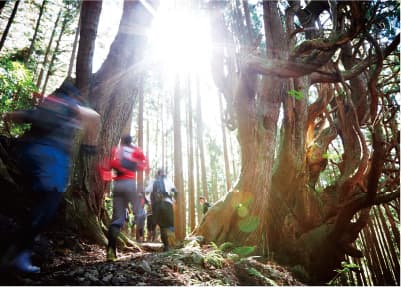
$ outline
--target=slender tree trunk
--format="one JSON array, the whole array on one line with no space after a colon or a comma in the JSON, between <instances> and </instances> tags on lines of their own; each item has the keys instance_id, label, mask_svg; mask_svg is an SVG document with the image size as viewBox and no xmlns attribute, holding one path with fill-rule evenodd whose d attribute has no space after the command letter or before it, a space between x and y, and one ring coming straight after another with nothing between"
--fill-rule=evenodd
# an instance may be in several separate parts
<instances>
[{"instance_id":1,"label":"slender tree trunk","mask_svg":"<svg viewBox=\"0 0 401 287\"><path fill-rule=\"evenodd\" d=\"M73 47L71 54L68 71L67 74L67 78L71 78L74 66L75 60L76 57L79 40L80 29L81 25L81 14L80 12L78 23L78 27L76 28L74 40ZM82 6L82 1L81 4Z\"/></svg>"},{"instance_id":2,"label":"slender tree trunk","mask_svg":"<svg viewBox=\"0 0 401 287\"><path fill-rule=\"evenodd\" d=\"M37 35L39 30L39 25L40 27L41 20L44 10L44 8L47 2L47 0L43 0L42 4L39 11L39 15L37 20L34 32L29 49L27 54L25 57L25 63L28 63L29 59L32 54L35 44Z\"/></svg>"},{"instance_id":3,"label":"slender tree trunk","mask_svg":"<svg viewBox=\"0 0 401 287\"><path fill-rule=\"evenodd\" d=\"M55 63L56 58L59 52L59 50L61 39L64 33L67 26L68 19L66 17L63 21L58 39L57 38L56 44L48 69L44 84L42 90L42 94L45 95L48 82L48 81L50 77L53 73L53 70Z\"/></svg>"},{"instance_id":4,"label":"slender tree trunk","mask_svg":"<svg viewBox=\"0 0 401 287\"><path fill-rule=\"evenodd\" d=\"M55 23L53 28L51 36L49 40L48 46L47 46L43 62L42 63L42 67L41 67L37 82L37 87L40 88L42 84L42 81L45 70L47 67L49 54L51 53L51 47L53 43L54 36L55 36L59 21L61 17L62 9L60 9Z\"/></svg>"},{"instance_id":5,"label":"slender tree trunk","mask_svg":"<svg viewBox=\"0 0 401 287\"><path fill-rule=\"evenodd\" d=\"M8 33L13 22L18 9L19 3L20 5L20 0L17 0L14 5L14 7L12 12L9 18L5 29L2 35L0 42L0 51L1 51L4 45L6 39L8 35Z\"/></svg>"},{"instance_id":6,"label":"slender tree trunk","mask_svg":"<svg viewBox=\"0 0 401 287\"><path fill-rule=\"evenodd\" d=\"M0 2L0 16L2 12L2 10L6 4L8 2L5 0L1 1Z\"/></svg>"},{"instance_id":7,"label":"slender tree trunk","mask_svg":"<svg viewBox=\"0 0 401 287\"><path fill-rule=\"evenodd\" d=\"M193 126L192 103L192 98L190 89L191 83L189 76L188 79L188 95L187 100L188 98L187 107L187 123L188 153L188 190L189 212L189 223L190 231L194 231L196 224L195 212L196 200L195 194L194 173L194 158L193 135Z\"/></svg>"},{"instance_id":8,"label":"slender tree trunk","mask_svg":"<svg viewBox=\"0 0 401 287\"><path fill-rule=\"evenodd\" d=\"M177 210L175 218L176 224L176 238L181 241L185 238L186 232L186 206L184 186L183 176L182 153L181 126L181 100L180 79L177 74L176 79L174 95L174 150L174 182L178 192L177 196L176 209Z\"/></svg>"},{"instance_id":9,"label":"slender tree trunk","mask_svg":"<svg viewBox=\"0 0 401 287\"><path fill-rule=\"evenodd\" d=\"M138 93L138 131L137 136L138 140L137 145L142 149L144 148L143 129L144 108L144 101L143 76L141 76L139 81L140 81ZM139 191L143 191L144 190L143 171L138 171L137 174L137 186Z\"/></svg>"},{"instance_id":10,"label":"slender tree trunk","mask_svg":"<svg viewBox=\"0 0 401 287\"><path fill-rule=\"evenodd\" d=\"M199 75L197 75L196 78L196 84L197 106L197 136L200 158L201 177L202 189L203 194L205 197L207 201L209 196L208 192L207 183L207 178L205 162L204 144L203 139L203 129L202 108L201 101L200 86L200 82Z\"/></svg>"}]
</instances>

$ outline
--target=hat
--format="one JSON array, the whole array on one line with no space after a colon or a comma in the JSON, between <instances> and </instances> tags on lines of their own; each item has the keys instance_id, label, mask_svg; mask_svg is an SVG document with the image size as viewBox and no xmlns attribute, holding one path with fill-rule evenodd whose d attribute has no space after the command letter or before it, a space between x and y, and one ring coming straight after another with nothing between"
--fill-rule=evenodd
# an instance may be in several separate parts
<instances>
[{"instance_id":1,"label":"hat","mask_svg":"<svg viewBox=\"0 0 401 287\"><path fill-rule=\"evenodd\" d=\"M123 135L121 138L121 143L124 145L130 145L132 143L132 139L131 135Z\"/></svg>"}]
</instances>

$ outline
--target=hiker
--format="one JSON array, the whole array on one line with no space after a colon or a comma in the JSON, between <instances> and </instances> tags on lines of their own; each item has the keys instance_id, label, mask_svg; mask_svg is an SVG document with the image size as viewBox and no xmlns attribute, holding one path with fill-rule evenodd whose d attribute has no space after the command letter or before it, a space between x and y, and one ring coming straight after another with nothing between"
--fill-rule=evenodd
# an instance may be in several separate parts
<instances>
[{"instance_id":1,"label":"hiker","mask_svg":"<svg viewBox=\"0 0 401 287\"><path fill-rule=\"evenodd\" d=\"M158 169L155 179L149 183L145 190L145 193L151 191L151 203L154 222L157 225L159 225L161 237L163 244L163 250L167 252L170 248L175 247L175 235L174 220L173 203L174 203L177 191L174 185L167 177L163 169Z\"/></svg>"},{"instance_id":2,"label":"hiker","mask_svg":"<svg viewBox=\"0 0 401 287\"><path fill-rule=\"evenodd\" d=\"M84 137L81 147L82 152L92 155L96 152L96 144L100 123L100 115L91 109L84 107L79 95L79 90L67 79L52 95L45 97L41 103L33 109L6 113L4 117L4 121L11 121L17 123L31 123L31 129L20 140L20 148L18 149L17 160L23 174L26 178L27 187L34 200L29 217L16 232L16 234L10 236L11 244L1 258L1 265L28 273L40 273L40 267L32 265L31 256L35 238L43 231L54 218L63 194L66 190L68 184L70 167L72 159L72 151L76 136L79 129L84 129Z\"/></svg>"},{"instance_id":3,"label":"hiker","mask_svg":"<svg viewBox=\"0 0 401 287\"><path fill-rule=\"evenodd\" d=\"M204 216L205 215L210 207L211 207L211 204L206 200L205 196L200 196L199 198L199 202L202 208L202 212Z\"/></svg>"},{"instance_id":4,"label":"hiker","mask_svg":"<svg viewBox=\"0 0 401 287\"><path fill-rule=\"evenodd\" d=\"M116 248L117 238L125 222L125 215L126 209L129 205L131 203L135 217L143 212L141 209L140 196L137 192L136 183L136 171L147 169L148 163L147 159L142 150L138 147L132 144L132 137L129 135L124 135L121 139L121 145L112 149L112 155L108 166L116 171L116 176L111 179L114 181L112 194L113 206L113 213L111 222L108 231L107 261L115 261L117 258L117 252Z\"/></svg>"},{"instance_id":5,"label":"hiker","mask_svg":"<svg viewBox=\"0 0 401 287\"><path fill-rule=\"evenodd\" d=\"M145 198L143 194L143 192L138 192L138 196L136 201L135 203L134 210L135 218L134 216L135 226L135 237L137 242L142 243L144 240L144 230L146 217L145 202Z\"/></svg>"},{"instance_id":6,"label":"hiker","mask_svg":"<svg viewBox=\"0 0 401 287\"><path fill-rule=\"evenodd\" d=\"M151 204L151 197L150 199L151 192L153 188L153 185L149 189L145 190L145 194L146 214L146 228L147 232L146 241L149 242L154 242L156 239L156 223L155 225ZM153 183L153 179L151 182Z\"/></svg>"}]
</instances>

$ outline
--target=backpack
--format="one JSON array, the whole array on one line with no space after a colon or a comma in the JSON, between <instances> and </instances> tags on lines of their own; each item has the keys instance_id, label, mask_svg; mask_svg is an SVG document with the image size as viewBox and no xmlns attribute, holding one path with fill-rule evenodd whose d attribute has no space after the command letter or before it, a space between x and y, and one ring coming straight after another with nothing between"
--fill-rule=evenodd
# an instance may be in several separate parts
<instances>
[{"instance_id":1,"label":"backpack","mask_svg":"<svg viewBox=\"0 0 401 287\"><path fill-rule=\"evenodd\" d=\"M134 149L133 147L125 146L120 146L120 148L116 149L115 154L115 158L117 159L118 163L118 167L116 167L117 171L123 173L129 171L134 172L138 170L137 162L133 155Z\"/></svg>"},{"instance_id":2,"label":"backpack","mask_svg":"<svg viewBox=\"0 0 401 287\"><path fill-rule=\"evenodd\" d=\"M121 152L120 159L120 166L124 168L131 171L137 171L137 163L134 157L133 156L134 148L123 146L120 151Z\"/></svg>"},{"instance_id":3,"label":"backpack","mask_svg":"<svg viewBox=\"0 0 401 287\"><path fill-rule=\"evenodd\" d=\"M150 196L151 196L151 200L152 204L155 203L163 201L163 200L167 194L165 188L164 181L162 177L160 177L155 180L153 184L153 189Z\"/></svg>"}]
</instances>

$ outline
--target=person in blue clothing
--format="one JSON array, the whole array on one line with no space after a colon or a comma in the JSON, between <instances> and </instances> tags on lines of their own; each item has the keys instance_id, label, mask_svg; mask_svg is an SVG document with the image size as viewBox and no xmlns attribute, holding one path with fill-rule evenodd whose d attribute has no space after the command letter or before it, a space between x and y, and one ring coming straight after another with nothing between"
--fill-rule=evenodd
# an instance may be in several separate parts
<instances>
[{"instance_id":1,"label":"person in blue clothing","mask_svg":"<svg viewBox=\"0 0 401 287\"><path fill-rule=\"evenodd\" d=\"M70 81L65 81L53 94L45 98L35 109L5 113L4 120L19 123L31 123L31 129L22 139L23 144L17 156L18 165L26 177L25 180L35 200L29 217L19 230L12 236L12 242L1 259L1 265L13 268L23 272L34 273L40 272L40 268L32 264L31 255L35 237L40 234L53 218L68 184L72 150L75 138L79 129L88 125L82 122L84 118L92 120L90 133L97 133L100 123L100 116L93 110L83 106L79 100L79 90ZM84 142L81 148L85 152L93 155L97 149L92 137L92 141Z\"/></svg>"}]
</instances>

